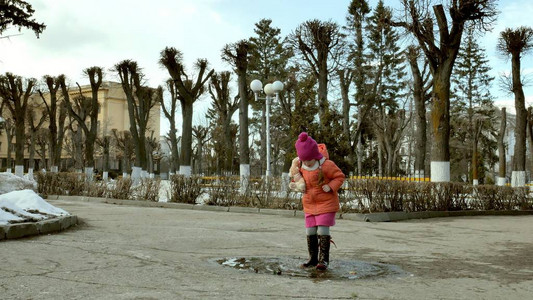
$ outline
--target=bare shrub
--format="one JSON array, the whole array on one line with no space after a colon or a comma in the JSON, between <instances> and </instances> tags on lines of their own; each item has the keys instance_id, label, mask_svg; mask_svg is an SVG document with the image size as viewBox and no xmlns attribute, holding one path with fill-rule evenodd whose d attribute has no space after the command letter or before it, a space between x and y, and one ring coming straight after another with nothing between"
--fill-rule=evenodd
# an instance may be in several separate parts
<instances>
[{"instance_id":1,"label":"bare shrub","mask_svg":"<svg viewBox=\"0 0 533 300\"><path fill-rule=\"evenodd\" d=\"M114 185L110 186L108 192L108 197L115 199L133 199L132 182L131 178L123 178L116 180Z\"/></svg>"},{"instance_id":2,"label":"bare shrub","mask_svg":"<svg viewBox=\"0 0 533 300\"><path fill-rule=\"evenodd\" d=\"M85 189L86 193L85 194L90 197L99 197L104 198L107 196L108 192L108 188L106 183L102 181L87 181L85 184Z\"/></svg>"},{"instance_id":3,"label":"bare shrub","mask_svg":"<svg viewBox=\"0 0 533 300\"><path fill-rule=\"evenodd\" d=\"M170 193L169 202L175 202L192 204L196 204L196 200L202 193L201 178L197 176L193 176L189 177L182 175L173 175L170 179Z\"/></svg>"},{"instance_id":4,"label":"bare shrub","mask_svg":"<svg viewBox=\"0 0 533 300\"><path fill-rule=\"evenodd\" d=\"M148 178L142 178L139 185L135 186L134 188L135 200L145 200L155 202L157 202L159 197L160 179Z\"/></svg>"},{"instance_id":5,"label":"bare shrub","mask_svg":"<svg viewBox=\"0 0 533 300\"><path fill-rule=\"evenodd\" d=\"M86 188L85 175L81 173L68 173L64 172L60 173L42 172L37 172L38 192L43 195L70 195L74 196L77 195L84 195Z\"/></svg>"},{"instance_id":6,"label":"bare shrub","mask_svg":"<svg viewBox=\"0 0 533 300\"><path fill-rule=\"evenodd\" d=\"M230 206L237 205L239 198L239 181L231 177L224 176L219 178L213 183L206 187L206 190L209 195L209 198L206 202L207 205Z\"/></svg>"},{"instance_id":7,"label":"bare shrub","mask_svg":"<svg viewBox=\"0 0 533 300\"><path fill-rule=\"evenodd\" d=\"M432 185L421 182L409 182L407 190L407 197L405 200L404 211L426 211L431 206L432 198Z\"/></svg>"}]
</instances>

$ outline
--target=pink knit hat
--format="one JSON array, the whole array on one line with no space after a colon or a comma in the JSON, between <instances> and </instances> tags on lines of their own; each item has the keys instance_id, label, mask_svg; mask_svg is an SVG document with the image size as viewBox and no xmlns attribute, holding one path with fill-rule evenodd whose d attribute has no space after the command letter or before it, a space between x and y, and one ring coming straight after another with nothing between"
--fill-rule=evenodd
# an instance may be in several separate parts
<instances>
[{"instance_id":1,"label":"pink knit hat","mask_svg":"<svg viewBox=\"0 0 533 300\"><path fill-rule=\"evenodd\" d=\"M320 160L323 156L318 149L317 142L309 136L306 132L301 132L295 144L296 151L298 156L301 161L308 161L314 159Z\"/></svg>"}]
</instances>

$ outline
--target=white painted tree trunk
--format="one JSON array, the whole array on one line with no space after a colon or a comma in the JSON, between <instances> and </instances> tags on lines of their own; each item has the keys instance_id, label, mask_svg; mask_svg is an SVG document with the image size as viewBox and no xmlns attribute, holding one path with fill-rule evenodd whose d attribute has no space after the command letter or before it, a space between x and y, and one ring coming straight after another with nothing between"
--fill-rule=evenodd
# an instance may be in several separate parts
<instances>
[{"instance_id":1,"label":"white painted tree trunk","mask_svg":"<svg viewBox=\"0 0 533 300\"><path fill-rule=\"evenodd\" d=\"M141 173L141 178L147 178L149 177L149 173L145 170L142 170Z\"/></svg>"},{"instance_id":2,"label":"white painted tree trunk","mask_svg":"<svg viewBox=\"0 0 533 300\"><path fill-rule=\"evenodd\" d=\"M248 164L240 164L240 193L241 195L245 195L249 188L250 180L250 165Z\"/></svg>"},{"instance_id":3,"label":"white painted tree trunk","mask_svg":"<svg viewBox=\"0 0 533 300\"><path fill-rule=\"evenodd\" d=\"M414 177L417 179L421 179L425 177L424 170L414 170Z\"/></svg>"},{"instance_id":4,"label":"white painted tree trunk","mask_svg":"<svg viewBox=\"0 0 533 300\"><path fill-rule=\"evenodd\" d=\"M34 180L33 173L34 169L33 171L33 168L29 168L28 171L28 177L30 180Z\"/></svg>"},{"instance_id":5,"label":"white painted tree trunk","mask_svg":"<svg viewBox=\"0 0 533 300\"><path fill-rule=\"evenodd\" d=\"M108 173L109 172L105 171L103 173L102 179L105 181L109 180L108 179Z\"/></svg>"},{"instance_id":6,"label":"white painted tree trunk","mask_svg":"<svg viewBox=\"0 0 533 300\"><path fill-rule=\"evenodd\" d=\"M135 167L132 167L132 175L131 173L132 184L135 185L139 183L141 178L142 168L133 166Z\"/></svg>"},{"instance_id":7,"label":"white painted tree trunk","mask_svg":"<svg viewBox=\"0 0 533 300\"><path fill-rule=\"evenodd\" d=\"M85 172L86 180L89 181L93 181L94 169L93 167L85 167Z\"/></svg>"},{"instance_id":8,"label":"white painted tree trunk","mask_svg":"<svg viewBox=\"0 0 533 300\"><path fill-rule=\"evenodd\" d=\"M448 161L431 161L431 182L449 182L450 180L450 162Z\"/></svg>"},{"instance_id":9,"label":"white painted tree trunk","mask_svg":"<svg viewBox=\"0 0 533 300\"><path fill-rule=\"evenodd\" d=\"M127 172L123 172L122 175L122 177L125 178L123 179L128 178L128 173Z\"/></svg>"},{"instance_id":10,"label":"white painted tree trunk","mask_svg":"<svg viewBox=\"0 0 533 300\"><path fill-rule=\"evenodd\" d=\"M289 190L290 177L289 173L285 172L283 172L281 176L282 184L282 191L284 191L284 192Z\"/></svg>"},{"instance_id":11,"label":"white painted tree trunk","mask_svg":"<svg viewBox=\"0 0 533 300\"><path fill-rule=\"evenodd\" d=\"M190 177L192 173L192 169L191 166L180 165L179 174L182 175L187 176L185 177Z\"/></svg>"},{"instance_id":12,"label":"white painted tree trunk","mask_svg":"<svg viewBox=\"0 0 533 300\"><path fill-rule=\"evenodd\" d=\"M15 175L21 177L25 176L24 175L24 166L20 165L15 165Z\"/></svg>"},{"instance_id":13,"label":"white painted tree trunk","mask_svg":"<svg viewBox=\"0 0 533 300\"><path fill-rule=\"evenodd\" d=\"M479 185L479 183L478 179L474 179L473 181L473 185L475 186Z\"/></svg>"},{"instance_id":14,"label":"white painted tree trunk","mask_svg":"<svg viewBox=\"0 0 533 300\"><path fill-rule=\"evenodd\" d=\"M6 171L6 173L12 173L12 169L11 168L7 168Z\"/></svg>"},{"instance_id":15,"label":"white painted tree trunk","mask_svg":"<svg viewBox=\"0 0 533 300\"><path fill-rule=\"evenodd\" d=\"M506 177L497 177L497 186L505 186L507 182L506 181Z\"/></svg>"},{"instance_id":16,"label":"white painted tree trunk","mask_svg":"<svg viewBox=\"0 0 533 300\"><path fill-rule=\"evenodd\" d=\"M525 186L526 180L526 172L524 171L512 171L511 183L511 187L521 187Z\"/></svg>"},{"instance_id":17,"label":"white painted tree trunk","mask_svg":"<svg viewBox=\"0 0 533 300\"><path fill-rule=\"evenodd\" d=\"M50 171L53 173L58 173L58 166L51 166Z\"/></svg>"}]
</instances>

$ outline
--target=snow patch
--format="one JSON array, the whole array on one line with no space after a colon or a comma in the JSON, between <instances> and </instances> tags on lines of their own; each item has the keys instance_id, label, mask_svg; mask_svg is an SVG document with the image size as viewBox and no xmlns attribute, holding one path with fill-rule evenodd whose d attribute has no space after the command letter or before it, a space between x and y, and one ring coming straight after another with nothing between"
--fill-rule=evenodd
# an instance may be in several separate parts
<instances>
[{"instance_id":1,"label":"snow patch","mask_svg":"<svg viewBox=\"0 0 533 300\"><path fill-rule=\"evenodd\" d=\"M33 190L37 190L37 182L26 178L17 176L11 173L7 173L3 172L5 173L0 173L0 195L14 191L28 189Z\"/></svg>"},{"instance_id":2,"label":"snow patch","mask_svg":"<svg viewBox=\"0 0 533 300\"><path fill-rule=\"evenodd\" d=\"M14 191L0 195L0 225L5 225L11 223L38 221L56 217L70 215L67 211L56 207L48 203L32 190L22 190L20 191Z\"/></svg>"}]
</instances>

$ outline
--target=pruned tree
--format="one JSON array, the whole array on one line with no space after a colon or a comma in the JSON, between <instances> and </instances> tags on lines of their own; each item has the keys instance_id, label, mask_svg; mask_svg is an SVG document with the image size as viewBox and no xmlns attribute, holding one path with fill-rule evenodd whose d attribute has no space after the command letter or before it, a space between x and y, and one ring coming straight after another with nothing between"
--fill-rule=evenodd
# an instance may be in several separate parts
<instances>
[{"instance_id":1,"label":"pruned tree","mask_svg":"<svg viewBox=\"0 0 533 300\"><path fill-rule=\"evenodd\" d=\"M222 51L222 59L230 64L233 68L238 77L239 113L239 139L240 171L240 180L241 194L249 193L250 161L249 134L249 120L248 116L249 102L249 98L247 74L249 60L250 46L249 42L245 40L242 40L236 43L225 45Z\"/></svg>"},{"instance_id":2,"label":"pruned tree","mask_svg":"<svg viewBox=\"0 0 533 300\"><path fill-rule=\"evenodd\" d=\"M11 118L7 118L4 122L5 122L3 126L6 134L7 149L6 164L6 168L9 173L11 173L12 169L12 157L13 139L15 135L15 128L13 120Z\"/></svg>"},{"instance_id":3,"label":"pruned tree","mask_svg":"<svg viewBox=\"0 0 533 300\"><path fill-rule=\"evenodd\" d=\"M122 159L121 168L122 173L123 171L123 177L126 177L131 168L131 162L133 161L134 153L134 149L133 140L129 131L123 131L119 132L115 129L112 129L112 133L114 138L114 140L118 149L118 155L119 159Z\"/></svg>"},{"instance_id":4,"label":"pruned tree","mask_svg":"<svg viewBox=\"0 0 533 300\"><path fill-rule=\"evenodd\" d=\"M50 134L49 149L50 147L50 168L52 172L57 172L60 164L64 138L66 127L65 123L67 115L67 107L63 100L65 98L58 98L58 92L60 88L60 82L65 82L65 75L60 75L56 78L47 75L42 78L48 89L48 100L40 89L38 91L45 107L44 113L47 113L48 123L48 127Z\"/></svg>"},{"instance_id":5,"label":"pruned tree","mask_svg":"<svg viewBox=\"0 0 533 300\"><path fill-rule=\"evenodd\" d=\"M206 127L199 125L193 127L193 135L196 139L196 158L197 156L196 162L197 166L196 169L196 173L198 174L202 174L204 169L203 168L203 150L205 146L212 137L209 133L209 129Z\"/></svg>"},{"instance_id":6,"label":"pruned tree","mask_svg":"<svg viewBox=\"0 0 533 300\"><path fill-rule=\"evenodd\" d=\"M321 130L325 136L327 136L328 122L331 114L328 99L328 85L330 73L335 70L339 59L344 50L344 36L340 31L339 25L330 21L321 21L316 19L307 21L298 26L293 33L291 33L289 38L295 52L299 54L317 81L318 83L318 94L319 116Z\"/></svg>"},{"instance_id":7,"label":"pruned tree","mask_svg":"<svg viewBox=\"0 0 533 300\"><path fill-rule=\"evenodd\" d=\"M47 156L49 144L49 129L45 128L40 128L36 133L34 137L35 139L34 143L37 146L35 150L38 155L39 155L40 161L39 165L41 169L46 169L47 167Z\"/></svg>"},{"instance_id":8,"label":"pruned tree","mask_svg":"<svg viewBox=\"0 0 533 300\"><path fill-rule=\"evenodd\" d=\"M97 138L98 120L99 107L98 92L102 83L103 75L103 71L101 67L94 66L84 70L84 74L89 78L91 89L91 97L86 97L83 93L80 85L78 83L79 95L79 100L84 108L84 113L82 114L78 111L74 110L74 107L70 100L70 97L64 99L70 115L77 121L77 126L83 130L85 137L84 149L85 159L85 172L89 180L92 180L95 162L94 155L95 143ZM60 84L64 97L68 92L68 88L65 83L64 79L60 79ZM87 115L89 118L89 124L86 123L85 118Z\"/></svg>"},{"instance_id":9,"label":"pruned tree","mask_svg":"<svg viewBox=\"0 0 533 300\"><path fill-rule=\"evenodd\" d=\"M102 154L102 177L103 181L108 179L109 169L110 154L111 144L111 136L109 135L101 135L96 138L96 143L100 148L100 150Z\"/></svg>"},{"instance_id":10,"label":"pruned tree","mask_svg":"<svg viewBox=\"0 0 533 300\"><path fill-rule=\"evenodd\" d=\"M176 122L176 117L178 101L178 95L176 90L174 81L170 79L165 82L170 95L170 103L165 103L161 97L161 107L164 115L170 123L170 126L168 134L168 141L170 144L171 155L170 160L170 173L175 175L179 166L179 157L178 144Z\"/></svg>"},{"instance_id":11,"label":"pruned tree","mask_svg":"<svg viewBox=\"0 0 533 300\"><path fill-rule=\"evenodd\" d=\"M525 106L525 99L521 77L521 56L529 51L533 48L533 29L530 27L520 27L516 29L507 29L501 32L497 47L500 52L504 55L511 58L512 69L511 74L511 85L507 88L514 94L515 100L516 119L515 134L515 143L513 165L513 169L511 181L511 186L524 186L526 180L525 176L526 152L526 140L527 112Z\"/></svg>"},{"instance_id":12,"label":"pruned tree","mask_svg":"<svg viewBox=\"0 0 533 300\"><path fill-rule=\"evenodd\" d=\"M207 59L198 59L195 66L198 72L196 79L190 77L185 71L182 54L180 51L172 47L167 47L160 53L160 64L165 66L170 76L174 82L182 110L182 115L183 119L182 126L181 156L180 165L180 174L191 176L192 142L192 129L193 105L205 91L205 84L214 72L214 70L207 71L208 63Z\"/></svg>"},{"instance_id":13,"label":"pruned tree","mask_svg":"<svg viewBox=\"0 0 533 300\"><path fill-rule=\"evenodd\" d=\"M47 118L47 115L43 113L42 109L40 109L40 105L35 104L37 103L33 103L28 106L26 120L27 118L28 130L28 138L27 143L28 147L29 161L28 174L33 177L33 173L35 166L35 155L36 137L38 132ZM40 114L40 117L37 115Z\"/></svg>"},{"instance_id":14,"label":"pruned tree","mask_svg":"<svg viewBox=\"0 0 533 300\"><path fill-rule=\"evenodd\" d=\"M115 70L118 74L122 85L123 91L125 92L127 101L131 136L135 147L135 165L132 170L132 179L137 183L141 176L141 170L147 171L148 165L148 159L146 133L148 131L150 115L151 110L157 103L161 103L163 97L162 86L155 89L145 86L143 81L144 75L135 61L129 60L125 60L115 65Z\"/></svg>"},{"instance_id":15,"label":"pruned tree","mask_svg":"<svg viewBox=\"0 0 533 300\"><path fill-rule=\"evenodd\" d=\"M215 130L223 131L221 137L217 135L213 135L213 139L215 140L215 147L220 151L217 151L217 155L221 158L217 167L218 171L227 172L231 171L233 158L235 151L234 143L235 135L232 124L232 117L239 107L239 100L238 96L232 98L230 95L230 88L231 72L222 72L218 73L214 73L211 77L210 83L208 86L208 90L212 100L212 107L208 111L208 116L213 119L213 120L216 125Z\"/></svg>"},{"instance_id":16,"label":"pruned tree","mask_svg":"<svg viewBox=\"0 0 533 300\"><path fill-rule=\"evenodd\" d=\"M0 76L0 97L9 111L14 122L15 128L16 145L15 146L15 175L22 177L24 172L24 147L26 139L26 122L28 103L30 97L33 93L37 80L33 78L25 79L8 72L4 75Z\"/></svg>"},{"instance_id":17,"label":"pruned tree","mask_svg":"<svg viewBox=\"0 0 533 300\"><path fill-rule=\"evenodd\" d=\"M33 31L36 35L38 38L40 33L42 33L46 26L44 23L39 23L34 19L32 18L35 11L30 3L22 0L11 0L7 1L0 1L0 36L8 29L12 26L18 27L19 32L23 27L28 28Z\"/></svg>"},{"instance_id":18,"label":"pruned tree","mask_svg":"<svg viewBox=\"0 0 533 300\"><path fill-rule=\"evenodd\" d=\"M499 159L498 164L498 171L497 186L504 186L506 183L506 152L504 140L507 122L506 117L506 108L504 107L501 109L500 126L497 138L498 150L498 155Z\"/></svg>"},{"instance_id":19,"label":"pruned tree","mask_svg":"<svg viewBox=\"0 0 533 300\"><path fill-rule=\"evenodd\" d=\"M413 34L427 59L431 70L433 82L431 118L431 124L433 140L431 154L431 180L437 182L445 182L450 181L450 151L449 147L450 125L450 79L452 71L460 46L465 23L473 21L480 29L487 30L497 14L494 5L495 0L449 0L447 16L444 6L440 4L433 6L433 16L429 11L426 1L402 0L403 7L405 14L405 19L398 22L392 22L393 25L400 26ZM437 25L438 36L434 29L434 25Z\"/></svg>"}]
</instances>

